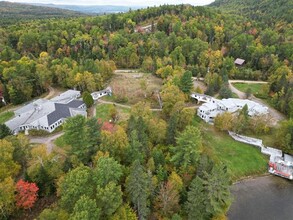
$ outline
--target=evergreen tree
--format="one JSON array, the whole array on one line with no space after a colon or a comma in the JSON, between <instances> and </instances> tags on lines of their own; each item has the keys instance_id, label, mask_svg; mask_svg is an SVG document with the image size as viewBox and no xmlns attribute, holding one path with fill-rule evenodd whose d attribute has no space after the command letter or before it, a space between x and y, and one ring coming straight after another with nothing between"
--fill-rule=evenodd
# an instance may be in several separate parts
<instances>
[{"instance_id":1,"label":"evergreen tree","mask_svg":"<svg viewBox=\"0 0 293 220\"><path fill-rule=\"evenodd\" d=\"M223 212L229 205L231 201L230 192L230 179L227 171L227 167L226 166L218 165L219 166L214 166L210 174L205 172L204 183L203 181L206 194L206 209L209 214L213 216L214 216Z\"/></svg>"},{"instance_id":2,"label":"evergreen tree","mask_svg":"<svg viewBox=\"0 0 293 220\"><path fill-rule=\"evenodd\" d=\"M143 220L148 218L147 217L149 212L149 205L148 201L150 184L149 179L149 178L143 167L138 160L135 160L131 167L129 176L127 177L126 184L126 190L129 195L129 197L134 206L134 209L137 211L139 220Z\"/></svg>"},{"instance_id":3,"label":"evergreen tree","mask_svg":"<svg viewBox=\"0 0 293 220\"><path fill-rule=\"evenodd\" d=\"M208 215L206 211L206 207L205 200L206 194L203 181L200 177L196 177L192 182L189 188L188 196L187 198L187 202L185 203L189 220L193 220L196 219L201 220L208 219Z\"/></svg>"},{"instance_id":4,"label":"evergreen tree","mask_svg":"<svg viewBox=\"0 0 293 220\"><path fill-rule=\"evenodd\" d=\"M88 162L89 158L89 151L88 147L89 147L86 136L86 126L85 128L86 121L85 117L81 116L82 115L77 115L77 116L70 118L67 119L65 124L64 127L64 136L63 136L66 143L72 147L70 153L71 155L75 155L81 161L85 163Z\"/></svg>"},{"instance_id":5,"label":"evergreen tree","mask_svg":"<svg viewBox=\"0 0 293 220\"><path fill-rule=\"evenodd\" d=\"M85 103L87 108L90 108L94 103L93 97L92 96L89 92L85 91L82 96L83 102Z\"/></svg>"},{"instance_id":6,"label":"evergreen tree","mask_svg":"<svg viewBox=\"0 0 293 220\"><path fill-rule=\"evenodd\" d=\"M174 154L172 158L171 157L171 162L173 162L176 167L180 167L184 172L187 172L190 166L194 166L197 162L202 149L202 140L200 132L198 128L191 126L187 126L185 130L181 133L179 135L177 139L177 145L173 148Z\"/></svg>"},{"instance_id":7,"label":"evergreen tree","mask_svg":"<svg viewBox=\"0 0 293 220\"><path fill-rule=\"evenodd\" d=\"M2 139L6 137L7 136L12 135L12 134L9 128L4 124L0 124L0 139Z\"/></svg>"},{"instance_id":8,"label":"evergreen tree","mask_svg":"<svg viewBox=\"0 0 293 220\"><path fill-rule=\"evenodd\" d=\"M89 147L90 147L89 152L89 156L93 155L96 153L99 143L100 145L101 139L101 126L103 126L99 123L98 122L96 118L91 118L86 121L86 137Z\"/></svg>"},{"instance_id":9,"label":"evergreen tree","mask_svg":"<svg viewBox=\"0 0 293 220\"><path fill-rule=\"evenodd\" d=\"M180 80L180 84L179 86L180 90L186 94L189 94L192 88L193 88L192 73L191 71L185 71L183 75Z\"/></svg>"},{"instance_id":10,"label":"evergreen tree","mask_svg":"<svg viewBox=\"0 0 293 220\"><path fill-rule=\"evenodd\" d=\"M172 115L168 123L166 135L166 143L168 144L175 145L176 141L175 136L176 138L177 127L178 121L179 117L178 119L178 114L176 113Z\"/></svg>"},{"instance_id":11,"label":"evergreen tree","mask_svg":"<svg viewBox=\"0 0 293 220\"><path fill-rule=\"evenodd\" d=\"M132 161L139 160L141 162L143 162L146 157L145 153L142 150L142 144L138 139L138 135L136 130L133 130L130 135L129 141L128 156L129 157L127 159L130 165L132 163Z\"/></svg>"}]
</instances>

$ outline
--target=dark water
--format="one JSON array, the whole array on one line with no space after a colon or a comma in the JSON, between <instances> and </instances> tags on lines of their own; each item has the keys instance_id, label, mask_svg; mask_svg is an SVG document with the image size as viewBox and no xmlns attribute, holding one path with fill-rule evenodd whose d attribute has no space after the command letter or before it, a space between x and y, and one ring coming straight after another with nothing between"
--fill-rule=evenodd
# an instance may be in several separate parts
<instances>
[{"instance_id":1,"label":"dark water","mask_svg":"<svg viewBox=\"0 0 293 220\"><path fill-rule=\"evenodd\" d=\"M234 200L229 210L228 215L229 220L293 220L293 181L286 180L282 178L273 176L267 176L265 177L259 177L254 179L248 180L243 181L232 186L232 193L234 197Z\"/></svg>"}]
</instances>

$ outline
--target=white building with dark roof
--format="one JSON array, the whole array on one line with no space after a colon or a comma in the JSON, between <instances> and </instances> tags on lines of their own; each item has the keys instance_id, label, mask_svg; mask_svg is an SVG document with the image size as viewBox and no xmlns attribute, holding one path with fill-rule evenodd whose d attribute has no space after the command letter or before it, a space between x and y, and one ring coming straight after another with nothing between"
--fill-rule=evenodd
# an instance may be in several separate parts
<instances>
[{"instance_id":1,"label":"white building with dark roof","mask_svg":"<svg viewBox=\"0 0 293 220\"><path fill-rule=\"evenodd\" d=\"M254 116L268 114L268 107L262 105L253 101L245 99L240 99L232 98L219 100L212 97L201 94L200 94L195 93L190 96L198 100L198 101L205 102L205 103L200 106L197 111L197 114L200 118L209 123L213 123L214 118L219 114L226 112L234 113L240 110L246 105L247 105L248 109L248 115L252 117Z\"/></svg>"},{"instance_id":2,"label":"white building with dark roof","mask_svg":"<svg viewBox=\"0 0 293 220\"><path fill-rule=\"evenodd\" d=\"M43 99L39 99L15 111L15 117L5 123L9 127L12 132L16 134L20 131L29 130L31 129L44 130L48 132L52 132L64 122L67 118L79 115L87 116L86 110L86 106L82 100L76 98L80 98L80 92L73 90L69 90L50 100Z\"/></svg>"}]
</instances>

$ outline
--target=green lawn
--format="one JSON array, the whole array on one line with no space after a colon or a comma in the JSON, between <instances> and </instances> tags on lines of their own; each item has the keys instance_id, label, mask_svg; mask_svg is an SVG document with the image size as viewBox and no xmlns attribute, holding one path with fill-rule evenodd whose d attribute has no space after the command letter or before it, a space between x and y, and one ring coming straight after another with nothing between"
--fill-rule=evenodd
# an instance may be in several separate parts
<instances>
[{"instance_id":1,"label":"green lawn","mask_svg":"<svg viewBox=\"0 0 293 220\"><path fill-rule=\"evenodd\" d=\"M10 111L6 112L0 113L0 124L2 124L9 120L10 119L14 116L14 112L11 112Z\"/></svg>"},{"instance_id":2,"label":"green lawn","mask_svg":"<svg viewBox=\"0 0 293 220\"><path fill-rule=\"evenodd\" d=\"M212 127L208 127L208 129L204 129L203 137L205 146L212 150L211 153L214 156L215 160L222 162L226 164L230 173L232 180L234 181L241 178L246 176L265 173L267 168L268 158L259 152L261 151L256 147L238 142L234 141L228 134L215 131Z\"/></svg>"},{"instance_id":3,"label":"green lawn","mask_svg":"<svg viewBox=\"0 0 293 220\"><path fill-rule=\"evenodd\" d=\"M259 95L263 96L264 95L263 92L263 86L265 86L265 84L257 84L241 83L233 83L233 86L239 90L243 92L246 92L249 87L251 89L251 93L254 95L259 96Z\"/></svg>"},{"instance_id":4,"label":"green lawn","mask_svg":"<svg viewBox=\"0 0 293 220\"><path fill-rule=\"evenodd\" d=\"M98 118L102 120L103 121L107 121L111 119L110 116L110 112L113 107L114 107L113 104L98 104L96 107L96 118Z\"/></svg>"}]
</instances>

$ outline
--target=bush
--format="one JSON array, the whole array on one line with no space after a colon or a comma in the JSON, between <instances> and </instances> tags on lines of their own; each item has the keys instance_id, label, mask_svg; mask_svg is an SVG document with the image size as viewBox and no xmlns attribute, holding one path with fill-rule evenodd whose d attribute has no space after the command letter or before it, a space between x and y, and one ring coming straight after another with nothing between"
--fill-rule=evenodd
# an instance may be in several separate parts
<instances>
[{"instance_id":1,"label":"bush","mask_svg":"<svg viewBox=\"0 0 293 220\"><path fill-rule=\"evenodd\" d=\"M32 136L46 136L51 134L47 131L43 130L32 129L30 130L29 131L29 135Z\"/></svg>"}]
</instances>

